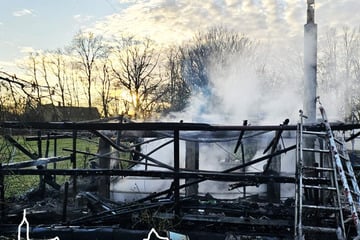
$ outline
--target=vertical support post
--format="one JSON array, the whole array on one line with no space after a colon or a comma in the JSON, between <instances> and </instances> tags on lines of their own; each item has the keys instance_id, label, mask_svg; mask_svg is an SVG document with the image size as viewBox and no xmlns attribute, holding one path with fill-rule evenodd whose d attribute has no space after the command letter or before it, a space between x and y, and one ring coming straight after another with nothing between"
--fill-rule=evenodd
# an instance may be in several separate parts
<instances>
[{"instance_id":1,"label":"vertical support post","mask_svg":"<svg viewBox=\"0 0 360 240\"><path fill-rule=\"evenodd\" d=\"M41 130L37 131L37 138L38 152L38 156L36 157L41 158L42 156L42 145ZM39 175L39 186L40 194L43 195L44 195L45 191L45 182L44 180L45 176L43 175ZM47 166L43 165L41 165L36 167L39 169L43 169Z\"/></svg>"},{"instance_id":2,"label":"vertical support post","mask_svg":"<svg viewBox=\"0 0 360 240\"><path fill-rule=\"evenodd\" d=\"M73 137L72 147L73 151L71 157L72 164L72 168L75 169L77 168L76 160L76 150L77 134L77 130L75 129L73 129L73 134L72 139ZM77 177L75 174L73 177L73 193L75 197L77 190Z\"/></svg>"},{"instance_id":3,"label":"vertical support post","mask_svg":"<svg viewBox=\"0 0 360 240\"><path fill-rule=\"evenodd\" d=\"M38 141L37 139L38 150L38 158L41 158L42 156L42 144L41 135L41 131L40 130L38 131L37 132Z\"/></svg>"},{"instance_id":4,"label":"vertical support post","mask_svg":"<svg viewBox=\"0 0 360 240\"><path fill-rule=\"evenodd\" d=\"M99 167L102 169L109 169L110 167L110 159L108 155L111 151L111 147L109 143L100 138L99 141L99 156L100 154L99 163ZM98 191L100 196L106 198L110 198L110 176L101 176L99 177L98 186Z\"/></svg>"},{"instance_id":5,"label":"vertical support post","mask_svg":"<svg viewBox=\"0 0 360 240\"><path fill-rule=\"evenodd\" d=\"M117 130L116 141L116 145L118 145L119 146L121 142L121 137L122 133L121 135L122 132L119 130ZM123 166L122 161L119 161L119 165L118 164L116 168L118 168L118 166L121 168L119 169L123 169ZM116 157L119 158L120 158L120 152L118 151L116 151ZM120 124L122 124L123 123L122 116L120 118Z\"/></svg>"},{"instance_id":6,"label":"vertical support post","mask_svg":"<svg viewBox=\"0 0 360 240\"><path fill-rule=\"evenodd\" d=\"M243 166L246 162L245 157L245 153L244 146L245 145L241 144L241 150L242 162ZM243 197L246 198L246 186L243 186ZM243 174L247 173L246 172L246 168L245 167L243 168L242 169Z\"/></svg>"},{"instance_id":7,"label":"vertical support post","mask_svg":"<svg viewBox=\"0 0 360 240\"><path fill-rule=\"evenodd\" d=\"M0 178L0 212L1 212L0 216L1 216L0 220L1 224L3 221L2 221L5 217L5 194L4 175L1 171ZM2 168L2 163L0 163L0 171Z\"/></svg>"},{"instance_id":8,"label":"vertical support post","mask_svg":"<svg viewBox=\"0 0 360 240\"><path fill-rule=\"evenodd\" d=\"M47 136L46 145L45 154L46 159L49 155L50 140L50 134L48 131Z\"/></svg>"},{"instance_id":9,"label":"vertical support post","mask_svg":"<svg viewBox=\"0 0 360 240\"><path fill-rule=\"evenodd\" d=\"M179 174L180 162L180 152L179 147L180 149L179 142L179 130L177 129L175 130L174 131L174 171L175 169L174 178L174 190L175 210L175 216L179 216L180 212L180 208L179 204L180 196L179 188L180 184Z\"/></svg>"},{"instance_id":10,"label":"vertical support post","mask_svg":"<svg viewBox=\"0 0 360 240\"><path fill-rule=\"evenodd\" d=\"M185 168L189 170L195 170L193 171L199 170L199 143L197 142L192 142L186 141ZM198 195L198 184L196 183L185 188L185 195L187 196ZM187 184L195 181L198 180L194 178L192 179L187 179L185 180L185 184Z\"/></svg>"},{"instance_id":11,"label":"vertical support post","mask_svg":"<svg viewBox=\"0 0 360 240\"><path fill-rule=\"evenodd\" d=\"M69 183L67 182L65 182L64 189L64 194L63 205L62 220L64 222L66 222L67 216L67 211L68 197L68 193Z\"/></svg>"},{"instance_id":12,"label":"vertical support post","mask_svg":"<svg viewBox=\"0 0 360 240\"><path fill-rule=\"evenodd\" d=\"M268 201L274 203L279 203L280 201L280 183L273 182L269 182L268 184L267 182L267 193ZM269 168L266 174L271 175L279 175L279 174L281 171L281 155L274 157L269 165ZM281 148L279 147L281 146L277 146L277 149Z\"/></svg>"},{"instance_id":13,"label":"vertical support post","mask_svg":"<svg viewBox=\"0 0 360 240\"><path fill-rule=\"evenodd\" d=\"M54 147L53 152L55 158L57 155L57 139L55 135L54 140ZM53 163L53 168L56 169L57 167L56 162ZM56 175L54 175L54 181L56 181Z\"/></svg>"}]
</instances>

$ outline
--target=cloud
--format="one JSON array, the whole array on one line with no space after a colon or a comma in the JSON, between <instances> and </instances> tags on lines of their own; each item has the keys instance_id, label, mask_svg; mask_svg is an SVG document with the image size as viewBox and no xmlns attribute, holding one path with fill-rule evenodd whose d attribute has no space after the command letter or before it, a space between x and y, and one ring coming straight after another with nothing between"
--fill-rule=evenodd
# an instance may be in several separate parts
<instances>
[{"instance_id":1,"label":"cloud","mask_svg":"<svg viewBox=\"0 0 360 240\"><path fill-rule=\"evenodd\" d=\"M85 15L77 14L73 16L73 19L79 23L83 24L84 23L85 23L91 20L92 18L93 20L93 16L87 15Z\"/></svg>"},{"instance_id":2,"label":"cloud","mask_svg":"<svg viewBox=\"0 0 360 240\"><path fill-rule=\"evenodd\" d=\"M34 13L35 12L31 9L24 9L17 11L13 12L13 16L18 17L29 15L35 16Z\"/></svg>"},{"instance_id":3,"label":"cloud","mask_svg":"<svg viewBox=\"0 0 360 240\"><path fill-rule=\"evenodd\" d=\"M14 67L17 65L12 61L0 61L0 70L4 67Z\"/></svg>"},{"instance_id":4,"label":"cloud","mask_svg":"<svg viewBox=\"0 0 360 240\"><path fill-rule=\"evenodd\" d=\"M91 28L92 31L104 34L115 35L126 33L140 37L149 37L160 43L177 43L188 40L193 36L194 32L202 31L215 26L222 26L245 34L259 40L283 41L293 38L302 38L303 34L303 26L306 21L306 1L292 0L216 0L202 1L184 0L180 1L174 0L144 0L140 1L126 0L119 0L120 3L125 3L120 12L113 14L98 22ZM355 9L360 9L360 1L356 0L339 1L319 0L316 3L316 18L320 27L325 27L329 25L338 26L342 24L346 24L354 27L360 23L360 15L354 12Z\"/></svg>"},{"instance_id":5,"label":"cloud","mask_svg":"<svg viewBox=\"0 0 360 240\"><path fill-rule=\"evenodd\" d=\"M36 50L32 47L26 46L22 46L24 47L18 47L20 52L25 54L35 52Z\"/></svg>"},{"instance_id":6,"label":"cloud","mask_svg":"<svg viewBox=\"0 0 360 240\"><path fill-rule=\"evenodd\" d=\"M223 0L199 1L185 0L181 1L171 0L148 0L146 1L124 1L128 3L120 12L109 16L102 21L98 21L92 30L108 34L131 33L136 36L143 37L149 37L161 43L171 42L176 43L190 39L196 31L202 31L215 26L222 26L239 32L248 34L258 39L263 39L272 38L281 39L285 35L295 36L301 32L304 21L304 14L306 13L305 4L299 2L294 0L285 1L261 0L257 1L247 0Z\"/></svg>"}]
</instances>

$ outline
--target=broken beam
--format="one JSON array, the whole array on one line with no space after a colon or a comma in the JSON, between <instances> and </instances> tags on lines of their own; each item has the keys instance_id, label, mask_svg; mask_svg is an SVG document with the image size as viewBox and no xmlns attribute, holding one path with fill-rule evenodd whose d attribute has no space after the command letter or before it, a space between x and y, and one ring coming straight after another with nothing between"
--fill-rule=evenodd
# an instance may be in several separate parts
<instances>
[{"instance_id":1,"label":"broken beam","mask_svg":"<svg viewBox=\"0 0 360 240\"><path fill-rule=\"evenodd\" d=\"M259 183L265 183L269 181L281 182L288 183L295 183L295 178L290 176L272 175L255 174L245 173L247 174L239 173L222 173L210 171L198 171L194 172L186 171L179 171L178 173L169 171L157 171L153 170L151 171L137 170L139 171L132 170L110 169L26 169L8 168L0 169L0 173L4 175L57 175L80 176L101 176L105 175L110 176L134 176L153 177L171 179L177 175L181 178L201 178L201 180L210 180L233 181L251 181Z\"/></svg>"}]
</instances>

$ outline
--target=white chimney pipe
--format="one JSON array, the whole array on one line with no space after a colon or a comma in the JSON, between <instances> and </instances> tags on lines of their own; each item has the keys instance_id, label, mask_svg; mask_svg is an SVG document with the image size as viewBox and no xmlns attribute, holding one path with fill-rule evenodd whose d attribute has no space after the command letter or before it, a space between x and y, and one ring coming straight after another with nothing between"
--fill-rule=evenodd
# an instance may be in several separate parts
<instances>
[{"instance_id":1,"label":"white chimney pipe","mask_svg":"<svg viewBox=\"0 0 360 240\"><path fill-rule=\"evenodd\" d=\"M317 25L314 20L315 16L314 12L315 10L315 4L314 0L307 0L307 22L304 26L304 98L303 107L305 115L308 117L306 121L308 123L316 123L316 100L317 80L316 76L317 70Z\"/></svg>"}]
</instances>

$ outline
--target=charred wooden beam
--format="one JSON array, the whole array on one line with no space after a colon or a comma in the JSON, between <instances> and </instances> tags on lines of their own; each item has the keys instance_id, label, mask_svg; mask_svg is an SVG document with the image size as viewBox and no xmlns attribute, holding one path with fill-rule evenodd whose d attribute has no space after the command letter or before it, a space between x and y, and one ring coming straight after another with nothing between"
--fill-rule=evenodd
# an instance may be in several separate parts
<instances>
[{"instance_id":1,"label":"charred wooden beam","mask_svg":"<svg viewBox=\"0 0 360 240\"><path fill-rule=\"evenodd\" d=\"M183 221L194 221L220 223L218 222L224 223L228 223L243 224L251 226L283 226L292 227L292 222L287 220L261 218L257 219L249 217L245 217L241 218L237 217L233 217L217 215L210 215L212 216L206 215L185 214L182 218Z\"/></svg>"},{"instance_id":2,"label":"charred wooden beam","mask_svg":"<svg viewBox=\"0 0 360 240\"><path fill-rule=\"evenodd\" d=\"M98 158L104 157L108 155L107 159L110 160L114 160L131 163L127 168L130 168L135 165L144 165L149 166L160 167L156 164L148 163L144 162L131 160L118 157L116 157L108 156L115 152L111 152L107 154L99 155L101 154L96 154L84 151L76 150L76 153L83 154L90 156L93 156L93 158L88 159L89 162ZM69 152L73 152L73 150L68 148L64 148L61 150ZM170 142L172 142L171 140Z\"/></svg>"},{"instance_id":3,"label":"charred wooden beam","mask_svg":"<svg viewBox=\"0 0 360 240\"><path fill-rule=\"evenodd\" d=\"M70 157L50 157L48 158L38 158L40 159L26 161L13 163L4 164L2 165L3 169L16 169L30 167L46 165L46 164L58 162L62 161L69 160L72 158Z\"/></svg>"},{"instance_id":4,"label":"charred wooden beam","mask_svg":"<svg viewBox=\"0 0 360 240\"><path fill-rule=\"evenodd\" d=\"M126 146L122 144L118 145L115 143L109 138L103 134L98 131L94 130L91 130L91 132L92 132L99 137L101 137L104 141L108 143L117 150L123 152L132 152L137 154L143 158L148 160L154 163L158 164L159 167L162 167L170 170L174 170L174 168L155 159L141 152L137 151L133 149L128 149L127 146Z\"/></svg>"},{"instance_id":5,"label":"charred wooden beam","mask_svg":"<svg viewBox=\"0 0 360 240\"><path fill-rule=\"evenodd\" d=\"M69 182L65 182L64 187L64 192L63 203L62 220L64 222L66 222L67 218L67 212L68 200L68 196Z\"/></svg>"},{"instance_id":6,"label":"charred wooden beam","mask_svg":"<svg viewBox=\"0 0 360 240\"><path fill-rule=\"evenodd\" d=\"M102 169L109 169L110 167L110 163L109 154L111 151L111 145L106 141L104 141L101 137L99 140L99 150L98 152L101 157L99 157L99 167ZM104 197L105 198L109 198L110 196L110 177L105 175L106 176L101 176L98 180L98 187L100 196Z\"/></svg>"},{"instance_id":7,"label":"charred wooden beam","mask_svg":"<svg viewBox=\"0 0 360 240\"><path fill-rule=\"evenodd\" d=\"M237 152L239 147L242 143L242 139L244 135L245 131L243 129L240 133L240 134L235 147L234 152L235 153ZM248 121L246 120L243 121L243 126L247 126L248 125Z\"/></svg>"},{"instance_id":8,"label":"charred wooden beam","mask_svg":"<svg viewBox=\"0 0 360 240\"><path fill-rule=\"evenodd\" d=\"M173 179L177 174L181 179L194 178L199 178L199 181L211 180L228 181L230 182L235 181L252 182L265 183L271 180L271 181L287 183L295 183L295 179L293 176L269 175L265 175L257 173L224 173L213 171L182 171L176 172L152 170L132 170L110 169L26 169L8 168L0 169L0 174L7 175L51 175L82 176L135 176L152 177L164 179Z\"/></svg>"},{"instance_id":9,"label":"charred wooden beam","mask_svg":"<svg viewBox=\"0 0 360 240\"><path fill-rule=\"evenodd\" d=\"M223 171L220 173L229 173L239 169L241 169L251 165L265 160L269 158L269 157L273 157L287 152L295 149L296 147L296 145L294 145L289 147L278 151L273 154L267 155L241 165L236 166ZM156 193L155 193L150 196L146 197L142 199L136 200L139 202L147 201L156 197L171 193L171 189L169 189ZM179 189L184 188L190 186L194 184L197 184L203 181L204 181L204 179L200 179L189 183L182 184Z\"/></svg>"},{"instance_id":10,"label":"charred wooden beam","mask_svg":"<svg viewBox=\"0 0 360 240\"><path fill-rule=\"evenodd\" d=\"M44 156L42 154L42 143L41 136L41 132L42 131L38 130L38 137L37 141L38 151L38 157L42 158L40 157Z\"/></svg>"},{"instance_id":11,"label":"charred wooden beam","mask_svg":"<svg viewBox=\"0 0 360 240\"><path fill-rule=\"evenodd\" d=\"M277 130L275 135L273 139L272 139L270 143L265 149L263 153L264 155L271 147L271 152L269 153L273 154L276 150L278 148L278 144L280 140L283 130ZM269 169L272 161L272 157L271 156L268 160L266 165L264 169L264 173L266 173ZM284 126L288 125L289 121L289 119L285 119L285 120L282 125Z\"/></svg>"},{"instance_id":12,"label":"charred wooden beam","mask_svg":"<svg viewBox=\"0 0 360 240\"><path fill-rule=\"evenodd\" d=\"M175 215L178 216L180 215L180 208L179 204L180 198L180 187L179 189L180 183L180 148L179 131L175 129L174 134L174 180L174 191L175 211Z\"/></svg>"},{"instance_id":13,"label":"charred wooden beam","mask_svg":"<svg viewBox=\"0 0 360 240\"><path fill-rule=\"evenodd\" d=\"M6 140L11 144L17 148L26 155L32 159L37 159L38 157L39 156L30 152L19 143L13 138L9 135L6 135L4 136L5 140Z\"/></svg>"},{"instance_id":14,"label":"charred wooden beam","mask_svg":"<svg viewBox=\"0 0 360 240\"><path fill-rule=\"evenodd\" d=\"M249 131L258 131L291 130L295 131L297 127L296 125L288 125L284 126L274 125L249 125L245 126L237 125L215 125L196 123L184 123L154 122L132 123L121 124L115 123L96 123L62 122L31 122L5 121L0 123L0 128L11 128L22 129L26 128L41 129L47 129L70 130L74 129L79 130L140 130L149 131L153 130L166 131L172 131L176 129L180 131L242 131L240 130ZM336 131L341 130L345 131L347 130L360 129L360 124L338 123L330 123L332 130ZM304 130L311 131L322 131L326 128L321 124L304 124Z\"/></svg>"},{"instance_id":15,"label":"charred wooden beam","mask_svg":"<svg viewBox=\"0 0 360 240\"><path fill-rule=\"evenodd\" d=\"M145 210L153 209L154 208L158 209L160 207L168 206L172 206L175 202L171 200L167 200L165 201L148 203L146 204L127 204L123 206L106 211L97 213L90 216L87 216L76 219L68 222L72 225L77 224L83 224L87 223L96 224L102 224L106 221L109 221L114 220L118 222L119 220L119 216L126 215L136 212L141 212Z\"/></svg>"},{"instance_id":16,"label":"charred wooden beam","mask_svg":"<svg viewBox=\"0 0 360 240\"><path fill-rule=\"evenodd\" d=\"M197 142L192 142L186 141L185 144L185 168L190 170L193 171L198 171L199 169L199 143ZM186 196L194 196L198 195L198 184L194 184L190 186L186 188L185 187L185 192ZM198 180L196 179L187 179L186 178L185 183L188 183L194 181Z\"/></svg>"},{"instance_id":17,"label":"charred wooden beam","mask_svg":"<svg viewBox=\"0 0 360 240\"><path fill-rule=\"evenodd\" d=\"M360 131L355 134L351 134L351 136L349 138L345 139L345 143L346 142L350 141L358 137L359 135L360 137Z\"/></svg>"},{"instance_id":18,"label":"charred wooden beam","mask_svg":"<svg viewBox=\"0 0 360 240\"><path fill-rule=\"evenodd\" d=\"M77 133L78 133L76 129L73 129L72 132L72 147L73 151L71 155L72 168L75 169L77 168L77 160L76 156L77 146L76 142L77 140ZM73 176L73 182L72 180L73 186L73 193L75 197L77 190L77 180L76 176L77 175Z\"/></svg>"},{"instance_id":19,"label":"charred wooden beam","mask_svg":"<svg viewBox=\"0 0 360 240\"><path fill-rule=\"evenodd\" d=\"M296 147L296 145L295 145L288 147L277 151L271 154L266 155L250 161L246 163L230 168L222 172L230 172L247 167L260 162L268 159L282 154L295 149Z\"/></svg>"},{"instance_id":20,"label":"charred wooden beam","mask_svg":"<svg viewBox=\"0 0 360 240\"><path fill-rule=\"evenodd\" d=\"M44 135L40 136L41 141L42 140L45 140L50 139L48 140L59 139L68 139L72 138L72 137L71 133L67 134L56 134ZM29 136L24 138L26 139L24 140L29 141L37 141L39 138L39 136Z\"/></svg>"},{"instance_id":21,"label":"charred wooden beam","mask_svg":"<svg viewBox=\"0 0 360 240\"><path fill-rule=\"evenodd\" d=\"M0 173L0 214L1 218L0 219L0 223L3 223L3 221L5 218L5 184L4 179L5 181L4 175ZM0 161L0 170L2 170L2 164Z\"/></svg>"},{"instance_id":22,"label":"charred wooden beam","mask_svg":"<svg viewBox=\"0 0 360 240\"><path fill-rule=\"evenodd\" d=\"M50 175L45 175L43 181L44 179L44 183L45 183L52 187L56 190L60 190L61 189L61 185L60 185L57 183L56 182L54 177Z\"/></svg>"}]
</instances>

